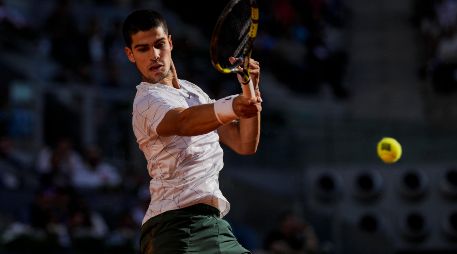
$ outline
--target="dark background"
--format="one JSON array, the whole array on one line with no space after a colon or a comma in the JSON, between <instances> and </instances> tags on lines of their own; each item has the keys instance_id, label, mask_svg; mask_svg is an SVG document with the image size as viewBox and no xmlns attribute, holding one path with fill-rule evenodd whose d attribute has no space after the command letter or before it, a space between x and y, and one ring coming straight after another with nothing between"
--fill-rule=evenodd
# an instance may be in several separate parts
<instances>
[{"instance_id":1,"label":"dark background","mask_svg":"<svg viewBox=\"0 0 457 254\"><path fill-rule=\"evenodd\" d=\"M255 253L304 253L311 235L304 228L312 228L318 240L318 253L457 253L457 196L456 129L457 125L456 40L457 2L452 0L373 0L259 0L260 22L253 57L261 62L262 71L261 84L263 103L261 140L257 155L238 156L225 148L225 167L221 173L221 188L233 206L227 217L240 241ZM220 74L211 65L209 57L209 40L215 20L227 1L177 1L108 0L58 1L0 0L0 253L34 253L38 250L49 253L137 253L139 228L148 199L148 179L144 159L137 146L131 127L131 105L139 79L135 69L124 56L120 25L128 13L137 8L149 7L162 12L168 21L174 44L173 56L180 78L199 84L213 99L240 92L233 76ZM83 183L99 180L95 185L81 185L63 168L92 165L93 159L88 152L97 147L98 159L109 164L120 179L109 185L100 174L81 177ZM376 144L384 136L395 137L403 146L403 157L395 164L383 164L376 154ZM272 250L272 243L282 239L288 249L281 252ZM283 214L294 214L293 220Z\"/></svg>"}]
</instances>

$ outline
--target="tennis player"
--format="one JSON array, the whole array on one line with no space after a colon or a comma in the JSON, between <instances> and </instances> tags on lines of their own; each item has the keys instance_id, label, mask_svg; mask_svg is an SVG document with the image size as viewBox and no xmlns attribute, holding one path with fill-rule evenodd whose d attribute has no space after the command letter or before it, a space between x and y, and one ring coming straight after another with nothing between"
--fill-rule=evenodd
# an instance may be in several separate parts
<instances>
[{"instance_id":1,"label":"tennis player","mask_svg":"<svg viewBox=\"0 0 457 254\"><path fill-rule=\"evenodd\" d=\"M150 177L150 188L151 200L142 222L140 246L142 254L203 253L251 253L238 242L226 220L222 219L229 211L230 204L219 189L218 175L224 164L220 141L241 155L255 154L259 141L261 101L258 84L260 71L259 63L252 59L250 63L250 71L256 93L255 98L249 98L242 95L235 95L217 100L213 100L195 84L178 78L172 59L173 40L169 34L166 22L160 14L152 10L135 10L123 22L123 34L125 42L125 52L130 62L135 64L142 79L133 102L133 114L132 125L139 147L145 156Z\"/></svg>"}]
</instances>

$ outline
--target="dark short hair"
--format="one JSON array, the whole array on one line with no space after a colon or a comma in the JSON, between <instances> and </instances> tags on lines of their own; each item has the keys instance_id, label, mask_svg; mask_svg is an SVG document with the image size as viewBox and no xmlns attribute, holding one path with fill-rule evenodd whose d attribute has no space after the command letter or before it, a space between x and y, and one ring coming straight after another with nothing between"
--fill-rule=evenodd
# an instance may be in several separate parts
<instances>
[{"instance_id":1,"label":"dark short hair","mask_svg":"<svg viewBox=\"0 0 457 254\"><path fill-rule=\"evenodd\" d=\"M130 13L124 21L122 27L122 31L125 44L127 47L131 47L132 40L131 36L141 31L147 31L153 28L159 27L161 26L166 34L168 34L168 28L167 24L165 20L161 14L153 10L145 9L137 10Z\"/></svg>"}]
</instances>

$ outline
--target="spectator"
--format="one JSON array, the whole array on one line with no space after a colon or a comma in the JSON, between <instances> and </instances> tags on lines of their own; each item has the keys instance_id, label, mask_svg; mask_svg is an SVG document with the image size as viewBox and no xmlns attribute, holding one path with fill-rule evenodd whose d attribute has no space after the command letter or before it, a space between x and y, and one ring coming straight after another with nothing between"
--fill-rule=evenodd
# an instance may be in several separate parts
<instances>
[{"instance_id":1,"label":"spectator","mask_svg":"<svg viewBox=\"0 0 457 254\"><path fill-rule=\"evenodd\" d=\"M35 234L43 235L46 241L51 243L56 248L64 248L69 247L71 243L69 237L67 225L66 225L70 207L73 197L71 189L66 188L44 187L39 189L35 195L29 211L30 213L30 225L34 230Z\"/></svg>"},{"instance_id":2,"label":"spectator","mask_svg":"<svg viewBox=\"0 0 457 254\"><path fill-rule=\"evenodd\" d=\"M60 248L85 248L87 243L93 243L97 241L98 245L91 245L92 250L101 247L100 243L107 234L108 228L103 217L95 211L91 210L83 199L70 187L46 187L39 190L36 195L30 210L30 223L31 227L41 234L45 234L46 241L54 241L54 244Z\"/></svg>"},{"instance_id":3,"label":"spectator","mask_svg":"<svg viewBox=\"0 0 457 254\"><path fill-rule=\"evenodd\" d=\"M103 37L103 48L104 52L103 54L105 63L108 64L115 62L119 62L120 60L124 60L123 44L121 34L121 29L122 21L118 19L115 19L110 22L111 25L106 32Z\"/></svg>"},{"instance_id":4,"label":"spectator","mask_svg":"<svg viewBox=\"0 0 457 254\"><path fill-rule=\"evenodd\" d=\"M83 199L76 196L72 203L72 207L69 211L67 225L69 234L72 244L73 249L81 253L98 253L102 252L104 247L103 244L104 239L107 235L108 231L108 227L103 217L98 212L91 209Z\"/></svg>"},{"instance_id":5,"label":"spectator","mask_svg":"<svg viewBox=\"0 0 457 254\"><path fill-rule=\"evenodd\" d=\"M83 168L83 163L80 155L73 147L72 141L67 137L61 137L57 142L55 146L51 148L46 146L39 151L36 163L36 169L40 175L41 179L41 184L45 186L68 186L71 182L72 175Z\"/></svg>"},{"instance_id":6,"label":"spectator","mask_svg":"<svg viewBox=\"0 0 457 254\"><path fill-rule=\"evenodd\" d=\"M348 98L349 94L347 90L343 84L344 80L345 69L347 62L347 54L344 48L339 45L332 45L329 39L332 35L338 33L337 29L333 29L329 26L324 26L317 29L307 42L306 44L308 52L306 61L311 65L312 73L316 76L314 80L319 85L322 83L327 83L330 87L335 97L339 99L344 99Z\"/></svg>"},{"instance_id":7,"label":"spectator","mask_svg":"<svg viewBox=\"0 0 457 254\"><path fill-rule=\"evenodd\" d=\"M318 240L312 227L301 218L294 213L289 211L287 211L281 215L277 227L267 234L264 243L264 249L270 254L279 254L318 253Z\"/></svg>"},{"instance_id":8,"label":"spectator","mask_svg":"<svg viewBox=\"0 0 457 254\"><path fill-rule=\"evenodd\" d=\"M123 45L121 33L121 20L115 19L110 22L110 26L107 31L103 34L102 43L103 57L102 62L103 64L101 72L103 73L102 76L101 85L104 87L114 88L122 86L121 85L119 70L119 63L125 61L123 49Z\"/></svg>"},{"instance_id":9,"label":"spectator","mask_svg":"<svg viewBox=\"0 0 457 254\"><path fill-rule=\"evenodd\" d=\"M135 250L136 244L139 240L139 234L137 229L142 223L137 223L134 219L130 210L126 209L119 214L116 219L116 222L114 226L106 240L107 250L111 253L135 253L136 249Z\"/></svg>"},{"instance_id":10,"label":"spectator","mask_svg":"<svg viewBox=\"0 0 457 254\"><path fill-rule=\"evenodd\" d=\"M91 16L86 26L87 26L82 36L83 40L87 42L89 57L87 63L86 62L87 68L87 80L92 82L101 83L103 79L103 60L105 59L103 45L103 36L102 24L97 16Z\"/></svg>"},{"instance_id":11,"label":"spectator","mask_svg":"<svg viewBox=\"0 0 457 254\"><path fill-rule=\"evenodd\" d=\"M32 186L37 183L32 179L35 177L30 177L30 163L26 155L18 150L14 146L14 141L10 137L6 136L0 136L0 181L2 182L2 186L9 188L17 188L23 185Z\"/></svg>"},{"instance_id":12,"label":"spectator","mask_svg":"<svg viewBox=\"0 0 457 254\"><path fill-rule=\"evenodd\" d=\"M2 38L0 39L0 43L5 44L5 46L10 47L17 49L17 40L21 40L23 41L37 38L36 37L36 33L24 15L17 10L5 4L4 0L0 0L0 31L2 34Z\"/></svg>"},{"instance_id":13,"label":"spectator","mask_svg":"<svg viewBox=\"0 0 457 254\"><path fill-rule=\"evenodd\" d=\"M28 24L24 16L15 10L6 6L3 0L0 0L0 24L9 25L17 29L19 29L28 26Z\"/></svg>"},{"instance_id":14,"label":"spectator","mask_svg":"<svg viewBox=\"0 0 457 254\"><path fill-rule=\"evenodd\" d=\"M44 30L47 36L49 37L51 46L50 50L51 58L57 62L62 68L62 72L55 78L59 81L64 81L75 80L86 81L90 78L88 65L90 64L90 56L89 43L86 37L82 33L75 18L73 13L71 11L71 0L60 0L56 2L56 6L46 19L44 26Z\"/></svg>"},{"instance_id":15,"label":"spectator","mask_svg":"<svg viewBox=\"0 0 457 254\"><path fill-rule=\"evenodd\" d=\"M121 181L120 176L117 169L112 165L104 160L103 155L99 148L95 146L93 146L86 149L85 155L84 166L79 170L73 172L72 181L74 186L78 188L90 189L111 188L118 187Z\"/></svg>"},{"instance_id":16,"label":"spectator","mask_svg":"<svg viewBox=\"0 0 457 254\"><path fill-rule=\"evenodd\" d=\"M97 16L92 16L87 25L87 30L85 34L87 37L89 43L89 47L90 59L92 63L97 63L102 62L105 58L104 54L105 52L103 46L103 40L104 34L103 36L102 26Z\"/></svg>"},{"instance_id":17,"label":"spectator","mask_svg":"<svg viewBox=\"0 0 457 254\"><path fill-rule=\"evenodd\" d=\"M97 212L93 210L89 207L84 199L80 197L75 197L74 201L73 199L72 209L70 209L67 224L68 228L71 238L75 240L88 239L100 240L106 236L108 232L108 227L106 223L104 218Z\"/></svg>"}]
</instances>

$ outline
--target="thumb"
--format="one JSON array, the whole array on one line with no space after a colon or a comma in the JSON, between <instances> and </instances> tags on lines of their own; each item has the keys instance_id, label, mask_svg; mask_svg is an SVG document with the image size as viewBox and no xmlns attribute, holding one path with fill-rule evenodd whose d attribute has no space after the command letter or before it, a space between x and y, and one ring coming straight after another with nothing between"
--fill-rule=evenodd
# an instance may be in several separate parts
<instances>
[{"instance_id":1,"label":"thumb","mask_svg":"<svg viewBox=\"0 0 457 254\"><path fill-rule=\"evenodd\" d=\"M229 60L230 64L234 64L236 60L236 58L232 56L228 58L230 59Z\"/></svg>"},{"instance_id":2,"label":"thumb","mask_svg":"<svg viewBox=\"0 0 457 254\"><path fill-rule=\"evenodd\" d=\"M230 59L228 59L231 65L232 63L232 65L235 64L238 60L238 63L239 65L242 60L240 58L236 58L232 56L230 57L228 58ZM237 73L237 78L240 83L243 83L243 79L239 73ZM238 66L238 69L241 70L241 68L242 67Z\"/></svg>"}]
</instances>

